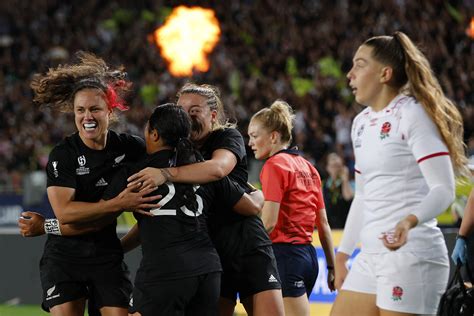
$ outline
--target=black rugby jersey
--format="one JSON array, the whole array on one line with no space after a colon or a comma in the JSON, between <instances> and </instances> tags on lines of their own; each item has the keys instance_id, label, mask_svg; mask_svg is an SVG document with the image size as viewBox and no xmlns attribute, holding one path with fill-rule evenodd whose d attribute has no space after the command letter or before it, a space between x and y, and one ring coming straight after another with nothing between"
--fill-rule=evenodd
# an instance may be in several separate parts
<instances>
[{"instance_id":1,"label":"black rugby jersey","mask_svg":"<svg viewBox=\"0 0 474 316\"><path fill-rule=\"evenodd\" d=\"M244 216L234 212L231 208L223 209L212 209L209 221L211 236L220 255L234 255L244 253L260 246L271 245L271 241L268 236L261 220L258 216ZM212 132L200 149L201 153L206 160L211 159L214 151L220 149L226 149L232 152L237 158L237 164L228 176L232 180L242 187L247 192L249 192L248 184L247 157L243 137L237 129L231 128L224 128Z\"/></svg>"},{"instance_id":2,"label":"black rugby jersey","mask_svg":"<svg viewBox=\"0 0 474 316\"><path fill-rule=\"evenodd\" d=\"M102 150L93 150L85 145L77 132L67 137L51 151L46 169L47 177L47 186L71 187L75 189L75 201L96 202L100 200L105 190L111 183L113 177L123 163L141 160L146 154L144 142L141 138L126 134L119 134L113 131L108 131L106 147ZM44 250L44 256L52 257L64 261L79 263L99 263L123 257L123 252L116 234L116 221L97 232L76 236L63 236L49 235Z\"/></svg>"},{"instance_id":3,"label":"black rugby jersey","mask_svg":"<svg viewBox=\"0 0 474 316\"><path fill-rule=\"evenodd\" d=\"M198 208L196 212L185 207L182 198L184 188L192 189L193 185L166 183L160 186L152 195L161 194L162 198L156 202L161 206L147 211L154 213L153 217L135 214L138 222L143 257L136 278L136 282L140 283L158 280L176 279L200 275L221 270L219 257L209 236L206 221L209 208L214 204L221 205L226 208L232 208L238 201L244 193L242 188L227 178L201 186L194 186ZM134 166L129 166L116 175L115 179L104 195L105 199L111 198L120 193L127 183L127 177L136 172L146 167L154 167L159 168L168 167L170 159L175 153L169 150L163 150L149 156L144 162Z\"/></svg>"}]
</instances>

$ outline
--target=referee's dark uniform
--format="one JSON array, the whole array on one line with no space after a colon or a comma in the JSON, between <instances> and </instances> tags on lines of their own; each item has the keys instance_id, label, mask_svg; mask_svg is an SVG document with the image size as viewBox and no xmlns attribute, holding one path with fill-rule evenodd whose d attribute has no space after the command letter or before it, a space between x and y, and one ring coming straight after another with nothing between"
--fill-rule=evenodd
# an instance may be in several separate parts
<instances>
[{"instance_id":1,"label":"referee's dark uniform","mask_svg":"<svg viewBox=\"0 0 474 316\"><path fill-rule=\"evenodd\" d=\"M116 234L116 221L97 232L78 236L67 236L48 235L40 265L40 273L43 292L43 308L47 310L56 305L86 297L94 298L95 305L99 308L106 306L127 307L132 288L127 268L123 262L123 252ZM77 132L66 138L54 148L50 154L47 166L47 186L67 187L75 189L75 201L96 202L100 200L105 190L110 185L114 175L122 163L137 161L146 156L144 141L140 138L125 134L120 134L109 130L106 147L102 150L94 150L87 147L80 138Z\"/></svg>"},{"instance_id":2,"label":"referee's dark uniform","mask_svg":"<svg viewBox=\"0 0 474 316\"><path fill-rule=\"evenodd\" d=\"M210 214L210 231L212 239L220 256L223 268L223 273L221 281L221 297L236 300L238 293L241 300L247 297L266 290L281 289L277 267L270 240L261 220L258 216L244 216L232 211L231 207L224 210L212 210ZM231 151L237 157L237 164L228 176L233 181L237 183L244 189L248 190L247 182L248 178L246 152L244 142L240 132L232 128L226 128L212 132L200 150L206 160L212 159L212 153L218 149L225 149Z\"/></svg>"},{"instance_id":3,"label":"referee's dark uniform","mask_svg":"<svg viewBox=\"0 0 474 316\"><path fill-rule=\"evenodd\" d=\"M244 194L244 189L227 178L198 187L188 184L163 183L152 195L162 195L155 209L149 210L155 215L151 217L135 213L137 218L143 257L136 275L133 297L129 312L140 312L142 316L165 315L216 315L220 288L221 266L219 257L209 236L207 226L207 214L211 205L215 205L218 209L222 207L231 209ZM149 156L143 163L124 169L115 176L113 183L104 194L105 199L114 198L127 184L127 177L146 167L164 168L170 166L170 159L175 155L173 150L161 150ZM195 190L195 196L190 196L196 208L186 205L184 197L186 190Z\"/></svg>"}]
</instances>

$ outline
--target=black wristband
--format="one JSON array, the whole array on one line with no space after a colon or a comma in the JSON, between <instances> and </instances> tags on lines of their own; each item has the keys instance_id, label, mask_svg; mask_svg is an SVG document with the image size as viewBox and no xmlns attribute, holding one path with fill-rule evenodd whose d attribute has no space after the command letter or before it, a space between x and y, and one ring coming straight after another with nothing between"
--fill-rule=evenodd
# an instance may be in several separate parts
<instances>
[{"instance_id":1,"label":"black wristband","mask_svg":"<svg viewBox=\"0 0 474 316\"><path fill-rule=\"evenodd\" d=\"M457 239L461 239L465 241L467 241L467 237L463 236L464 235L460 235L458 234L456 238Z\"/></svg>"},{"instance_id":2,"label":"black wristband","mask_svg":"<svg viewBox=\"0 0 474 316\"><path fill-rule=\"evenodd\" d=\"M334 267L333 266L329 266L328 264L327 269L328 270L334 270Z\"/></svg>"}]
</instances>

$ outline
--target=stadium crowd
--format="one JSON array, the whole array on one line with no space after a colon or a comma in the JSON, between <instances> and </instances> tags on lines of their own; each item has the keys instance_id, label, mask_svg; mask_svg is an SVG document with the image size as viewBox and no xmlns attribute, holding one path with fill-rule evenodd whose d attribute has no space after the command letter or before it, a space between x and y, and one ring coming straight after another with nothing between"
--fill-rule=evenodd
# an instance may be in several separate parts
<instances>
[{"instance_id":1,"label":"stadium crowd","mask_svg":"<svg viewBox=\"0 0 474 316\"><path fill-rule=\"evenodd\" d=\"M474 88L474 40L465 33L474 11L474 2L467 0L449 1L406 1L402 0L376 1L303 1L299 2L275 1L197 1L192 4L213 8L221 26L221 39L211 55L211 69L205 73L195 73L192 78L176 78L170 75L152 38L153 31L160 26L173 7L180 5L183 1L95 1L20 0L0 2L0 150L0 192L21 192L22 176L29 171L44 170L51 147L75 128L65 114L57 115L32 106L32 92L29 86L32 74L46 71L50 67L70 61L78 50L91 51L117 65L124 64L134 85L134 96L129 101L132 109L121 117L116 130L142 135L143 125L156 104L174 101L178 88L188 81L212 83L220 87L227 112L237 120L240 130L245 133L251 115L278 98L286 100L296 109L295 143L324 176L325 157L333 150L345 158L346 164L352 168L353 156L350 140L351 121L361 108L354 101L345 76L351 64L356 45L369 36L404 31L423 48L448 97L456 102L464 118L465 138L470 156L474 155Z\"/></svg>"}]
</instances>

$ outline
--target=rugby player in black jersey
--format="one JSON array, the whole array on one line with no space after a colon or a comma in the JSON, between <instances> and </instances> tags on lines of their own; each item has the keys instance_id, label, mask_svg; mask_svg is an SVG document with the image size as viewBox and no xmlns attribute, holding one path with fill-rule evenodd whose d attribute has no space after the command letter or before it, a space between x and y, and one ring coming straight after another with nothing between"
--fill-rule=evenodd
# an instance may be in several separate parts
<instances>
[{"instance_id":1,"label":"rugby player in black jersey","mask_svg":"<svg viewBox=\"0 0 474 316\"><path fill-rule=\"evenodd\" d=\"M219 315L232 316L238 295L249 315L283 315L284 313L280 282L275 259L271 246L271 242L258 216L243 216L229 210L212 210L210 216L210 234L221 259L223 270L219 307ZM160 185L168 180L177 183L207 183L227 176L243 188L247 188L247 159L243 138L237 130L225 122L222 103L217 88L209 85L185 84L178 93L177 104L185 109L190 115L192 122L192 139L207 160L199 163L178 167L157 169L147 167L129 178L129 186L135 186L139 183L146 187Z\"/></svg>"},{"instance_id":2,"label":"rugby player in black jersey","mask_svg":"<svg viewBox=\"0 0 474 316\"><path fill-rule=\"evenodd\" d=\"M121 163L142 159L146 153L143 141L139 138L109 130L109 124L114 108L125 109L120 96L129 84L121 70L112 71L101 59L86 53L78 53L79 63L60 66L43 75L38 75L33 79L31 86L35 94L34 101L40 105L62 110L73 111L77 132L66 138L51 151L47 167L47 194L55 215L62 224L69 225L75 236L63 236L56 221L47 226L48 237L40 264L40 272L43 291L43 308L50 311L52 315L84 315L86 297L93 298L102 315L125 316L132 287L126 267L123 262L123 253L120 242L116 234L116 217L120 210L152 206L146 202L157 200L157 196L143 197L152 191L152 189L136 192L138 188L128 188L113 199L107 201L101 200L102 195ZM72 223L83 223L73 229Z\"/></svg>"},{"instance_id":3,"label":"rugby player in black jersey","mask_svg":"<svg viewBox=\"0 0 474 316\"><path fill-rule=\"evenodd\" d=\"M122 246L126 252L141 243L143 257L136 276L130 312L141 316L166 315L217 315L217 305L219 296L221 267L219 257L209 236L207 226L207 214L211 206L215 206L218 211L232 210L255 214L259 212L263 198L260 193L260 205L255 204L238 184L226 177L221 180L200 186L167 182L159 187L153 194L163 197L154 208L148 210L154 217L139 214L135 215L138 222L122 240ZM123 168L116 176L104 194L104 199L112 198L126 187L129 176L145 167L162 168L172 166L178 166L197 162L196 154L200 156L194 149L188 138L191 130L189 115L180 107L170 103L156 107L145 128L145 138L148 157L141 163Z\"/></svg>"}]
</instances>

